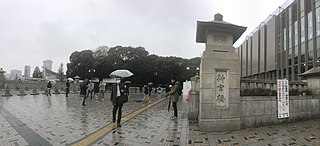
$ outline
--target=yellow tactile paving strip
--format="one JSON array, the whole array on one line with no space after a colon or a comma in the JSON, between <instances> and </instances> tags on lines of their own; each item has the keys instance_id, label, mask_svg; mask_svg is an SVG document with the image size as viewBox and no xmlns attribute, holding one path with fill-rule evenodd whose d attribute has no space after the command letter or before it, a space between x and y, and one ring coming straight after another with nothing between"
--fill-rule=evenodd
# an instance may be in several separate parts
<instances>
[{"instance_id":1,"label":"yellow tactile paving strip","mask_svg":"<svg viewBox=\"0 0 320 146\"><path fill-rule=\"evenodd\" d=\"M72 145L73 146L85 146L89 145L93 143L104 136L105 135L113 130L116 126L116 124L115 123L111 123L109 124L108 124L99 130L93 133ZM122 124L128 121L138 115L144 111L157 104L161 102L167 98L163 98L157 101L147 105L133 112L128 115L127 115L121 119L121 124Z\"/></svg>"}]
</instances>

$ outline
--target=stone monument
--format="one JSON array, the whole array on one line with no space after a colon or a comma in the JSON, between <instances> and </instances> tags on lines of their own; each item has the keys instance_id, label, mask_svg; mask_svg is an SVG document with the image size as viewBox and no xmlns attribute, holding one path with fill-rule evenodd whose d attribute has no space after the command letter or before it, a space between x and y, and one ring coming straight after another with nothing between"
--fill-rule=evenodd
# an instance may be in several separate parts
<instances>
[{"instance_id":1,"label":"stone monument","mask_svg":"<svg viewBox=\"0 0 320 146\"><path fill-rule=\"evenodd\" d=\"M16 95L21 96L23 96L28 95L22 90L24 89L20 89L19 93Z\"/></svg>"},{"instance_id":2,"label":"stone monument","mask_svg":"<svg viewBox=\"0 0 320 146\"><path fill-rule=\"evenodd\" d=\"M5 72L1 67L0 69L0 89L5 89L5 82L6 82L4 74Z\"/></svg>"},{"instance_id":3,"label":"stone monument","mask_svg":"<svg viewBox=\"0 0 320 146\"><path fill-rule=\"evenodd\" d=\"M38 95L40 94L36 91L38 90L34 88L32 91L31 95Z\"/></svg>"},{"instance_id":4,"label":"stone monument","mask_svg":"<svg viewBox=\"0 0 320 146\"><path fill-rule=\"evenodd\" d=\"M239 58L232 45L242 34L246 29L246 27L239 26L223 21L223 16L220 14L216 14L213 21L198 21L197 26L196 43L205 43L205 50L202 55L200 67L200 78L199 109L199 113L198 117L199 127L201 131L223 131L236 130L241 128L240 113L240 81Z\"/></svg>"}]
</instances>

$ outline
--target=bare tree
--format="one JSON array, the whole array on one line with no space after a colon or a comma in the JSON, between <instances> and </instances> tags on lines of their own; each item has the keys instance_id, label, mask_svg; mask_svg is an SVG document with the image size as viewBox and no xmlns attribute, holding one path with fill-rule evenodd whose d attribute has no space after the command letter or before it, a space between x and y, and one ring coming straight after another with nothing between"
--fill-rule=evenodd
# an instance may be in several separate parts
<instances>
[{"instance_id":1,"label":"bare tree","mask_svg":"<svg viewBox=\"0 0 320 146\"><path fill-rule=\"evenodd\" d=\"M99 57L100 56L107 56L109 49L109 47L107 46L99 46L99 48L98 46L94 52L94 54L93 54L95 58Z\"/></svg>"}]
</instances>

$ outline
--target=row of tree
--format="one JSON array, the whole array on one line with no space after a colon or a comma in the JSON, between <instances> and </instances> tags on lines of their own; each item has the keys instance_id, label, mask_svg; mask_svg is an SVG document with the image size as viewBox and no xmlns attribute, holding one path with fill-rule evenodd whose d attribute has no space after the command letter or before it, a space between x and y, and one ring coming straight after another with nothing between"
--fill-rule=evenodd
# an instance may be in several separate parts
<instances>
[{"instance_id":1,"label":"row of tree","mask_svg":"<svg viewBox=\"0 0 320 146\"><path fill-rule=\"evenodd\" d=\"M163 57L152 54L152 55L142 47L127 47L117 46L110 48L106 46L102 46L93 51L89 50L79 51L81 52L76 51L72 53L69 59L71 61L67 65L67 69L66 73L67 77L72 77L79 76L83 79L92 77L101 79L105 78L109 78L109 74L113 71L117 69L128 69L135 75L126 79L129 80L134 84L140 86L147 83L152 82L156 85L161 84L168 84L173 76L178 80L181 81L189 80L191 76L193 76L199 71L196 69L200 64L200 58L185 59L178 57Z\"/></svg>"}]
</instances>

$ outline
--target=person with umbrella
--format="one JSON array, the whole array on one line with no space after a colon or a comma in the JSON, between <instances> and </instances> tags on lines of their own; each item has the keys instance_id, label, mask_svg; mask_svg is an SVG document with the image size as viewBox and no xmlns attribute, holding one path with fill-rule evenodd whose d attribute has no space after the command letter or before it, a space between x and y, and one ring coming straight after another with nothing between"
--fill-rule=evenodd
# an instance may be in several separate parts
<instances>
[{"instance_id":1,"label":"person with umbrella","mask_svg":"<svg viewBox=\"0 0 320 146\"><path fill-rule=\"evenodd\" d=\"M113 119L112 121L114 124L117 120L117 127L121 127L121 123L122 109L123 104L128 101L128 91L126 88L126 84L125 86L123 78L132 76L133 75L130 71L126 70L116 70L109 75L112 77L116 77L116 81L118 81L114 84L113 84L111 92L111 98L113 105L113 116L112 114ZM118 110L118 115L116 119L116 114Z\"/></svg>"},{"instance_id":2,"label":"person with umbrella","mask_svg":"<svg viewBox=\"0 0 320 146\"><path fill-rule=\"evenodd\" d=\"M166 97L168 97L172 103L174 110L174 116L171 117L171 119L176 119L178 116L177 106L178 96L179 96L178 93L180 88L178 87L180 86L179 82L174 79L176 78L172 78L171 81L173 84L173 85L170 92L168 93ZM170 102L169 104L169 109L170 107Z\"/></svg>"}]
</instances>

